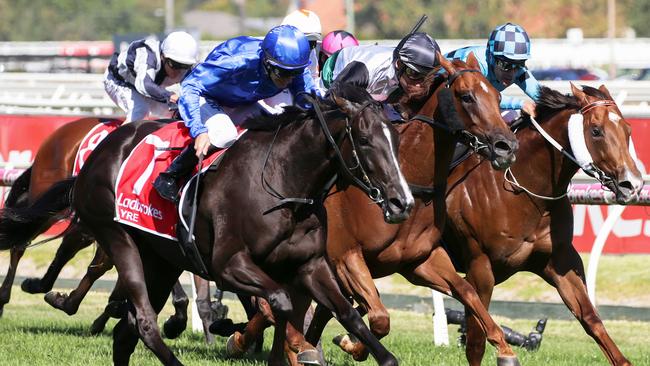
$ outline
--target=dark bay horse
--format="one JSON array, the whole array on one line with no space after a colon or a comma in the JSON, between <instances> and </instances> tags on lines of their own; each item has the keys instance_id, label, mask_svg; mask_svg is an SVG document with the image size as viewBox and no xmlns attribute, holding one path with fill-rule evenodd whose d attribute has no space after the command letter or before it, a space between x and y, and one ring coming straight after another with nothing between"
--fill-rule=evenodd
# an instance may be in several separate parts
<instances>
[{"instance_id":1,"label":"dark bay horse","mask_svg":"<svg viewBox=\"0 0 650 366\"><path fill-rule=\"evenodd\" d=\"M587 294L582 260L573 246L573 211L565 192L579 166L551 145L530 123L516 132L520 147L516 163L512 165L507 175L492 170L477 157L472 156L454 169L449 178L447 205L448 218L444 241L452 254L467 275L466 279L475 287L485 308L489 306L494 286L521 271L533 272L555 287L566 305L580 322L585 330L598 344L612 365L630 365L628 361L609 336ZM628 151L631 129L604 86L597 89L584 86L582 91L571 84L572 97L543 87L536 113L541 127L567 151L577 155L580 150L569 140L571 115L582 116L583 122L578 121L576 137L582 140L593 160L592 174L599 176L604 185L615 193L618 203L627 203L643 186L641 175ZM485 347L485 339L474 318L469 317L467 325L467 355L471 365L480 365Z\"/></svg>"},{"instance_id":2,"label":"dark bay horse","mask_svg":"<svg viewBox=\"0 0 650 366\"><path fill-rule=\"evenodd\" d=\"M413 199L397 163L397 133L385 118L381 109L364 90L349 87L340 91L341 97L333 97L336 102L323 104L328 123L319 124L313 112L290 110L282 115L262 119L267 129L249 131L228 150L216 171L208 171L203 177L195 234L197 245L210 276L223 289L258 296L267 300L272 308L278 329L275 333L269 365L284 365L283 350L286 320L293 310L290 292L307 292L319 303L334 312L347 330L366 343L380 366L396 365L397 361L374 337L342 294L325 259L325 213L319 199L335 174L364 188L382 208L384 217L388 222L403 220L411 209ZM121 163L142 138L159 127L160 123L146 122L126 125L109 135L91 155L78 177L55 185L28 210L4 211L5 219L18 220L17 225L25 229L36 226L54 212L59 212L71 204L67 198L72 193L72 207L81 223L90 230L97 241L114 262L131 304L129 315L118 322L114 330L114 364L127 364L139 337L165 365L181 364L160 338L156 318L181 270L192 269L191 263L181 255L177 244L114 222L115 199L114 183ZM314 204L277 203L283 197L312 198Z\"/></svg>"},{"instance_id":3,"label":"dark bay horse","mask_svg":"<svg viewBox=\"0 0 650 366\"><path fill-rule=\"evenodd\" d=\"M71 176L76 155L82 139L95 125L109 120L95 117L80 119L66 124L57 129L54 133L43 142L36 154L32 166L23 172L12 186L5 202L5 207L24 207L31 204L54 183L62 180ZM2 314L4 305L9 302L18 263L24 254L28 243L11 247L9 268L0 290L0 315ZM52 273L45 277L43 281L33 280L23 282L23 289L31 293L47 292L51 289L62 266L58 262L52 264L51 268L58 268L58 270L47 271ZM64 248L68 245L81 246L71 254L73 255L82 248L89 245L92 241L78 229L70 232L64 240ZM72 256L63 251L57 254L57 260L62 260L65 264ZM53 222L48 225L44 225L42 232L48 229Z\"/></svg>"},{"instance_id":4,"label":"dark bay horse","mask_svg":"<svg viewBox=\"0 0 650 366\"><path fill-rule=\"evenodd\" d=\"M445 250L436 244L442 233L445 216L445 192L449 166L457 139L443 128L433 128L429 123L438 107L438 93L444 88L451 88L454 106L465 126L465 132L478 137L479 152L490 159L495 167L506 168L513 160L517 145L516 139L501 117L499 107L499 94L478 70L478 63L472 54L466 63L456 60L451 62L441 57L441 63L448 76L442 84L432 87L428 95L420 100L408 103L413 121L397 126L400 136L400 166L409 183L422 187L434 187L433 197L417 201L410 218L400 225L387 225L382 218L382 211L371 205L363 192L353 187L339 186L340 191L334 190L325 202L328 218L327 255L346 293L352 295L368 315L371 331L380 338L388 334L390 328L388 312L380 300L372 279L399 273L414 284L429 287L454 296L467 305L470 311L481 318L481 329L487 333L489 341L497 347L500 364L518 364L516 356L505 340L501 328L492 320L473 288L457 274ZM331 317L331 313L319 305L307 335L307 339L312 345L318 340L325 325ZM358 361L368 356L363 344L350 342L348 336L340 340ZM243 337L236 332L231 342L237 350L245 349L249 340L255 338L248 327ZM252 328L264 322L254 318Z\"/></svg>"},{"instance_id":5,"label":"dark bay horse","mask_svg":"<svg viewBox=\"0 0 650 366\"><path fill-rule=\"evenodd\" d=\"M13 184L5 202L5 207L24 207L31 204L56 182L71 177L76 156L82 140L97 124L117 121L113 119L90 117L73 121L60 127L40 145L30 168L26 169ZM26 278L20 287L27 293L45 293L51 290L63 266L81 250L92 244L95 240L81 227L75 225L66 231L53 261L42 278ZM81 301L96 279L112 267L110 260L99 248L94 259L78 288L69 295L51 291L45 298L48 303L70 315L75 314ZM51 227L58 220L50 220L29 238L22 243L16 243L10 250L10 263L7 273L0 289L0 316L2 315L4 305L9 302L18 264L31 240ZM186 326L188 300L181 286L177 285L174 290L179 294L174 299L175 313L165 323L165 333L168 338L176 338ZM91 329L92 334L101 332L108 317L105 312L96 320ZM207 317L206 305L198 303L203 317ZM209 342L213 337L206 333L206 338ZM112 297L120 297L119 292Z\"/></svg>"}]
</instances>

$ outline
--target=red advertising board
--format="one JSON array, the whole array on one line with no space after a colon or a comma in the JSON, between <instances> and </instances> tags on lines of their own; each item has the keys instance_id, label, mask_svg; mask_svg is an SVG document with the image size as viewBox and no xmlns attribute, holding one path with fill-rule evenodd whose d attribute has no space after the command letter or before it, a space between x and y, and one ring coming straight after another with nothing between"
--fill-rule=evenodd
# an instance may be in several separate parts
<instances>
[{"instance_id":1,"label":"red advertising board","mask_svg":"<svg viewBox=\"0 0 650 366\"><path fill-rule=\"evenodd\" d=\"M0 162L10 162L16 165L23 165L31 162L41 142L58 127L81 117L65 116L40 116L0 115ZM635 206L626 208L620 220L616 223L604 249L604 253L650 253L650 207ZM590 251L594 240L608 214L609 206L574 205L574 244L580 252ZM650 144L645 144L645 137L650 135L650 119L643 119L627 118L633 127L633 137L639 157L646 167L650 167Z\"/></svg>"}]
</instances>

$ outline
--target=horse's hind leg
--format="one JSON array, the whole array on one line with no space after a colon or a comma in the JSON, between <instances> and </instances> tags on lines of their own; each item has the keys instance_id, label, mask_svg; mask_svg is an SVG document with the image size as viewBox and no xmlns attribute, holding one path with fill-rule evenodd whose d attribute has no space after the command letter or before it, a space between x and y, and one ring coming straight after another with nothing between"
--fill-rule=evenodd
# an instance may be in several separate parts
<instances>
[{"instance_id":1,"label":"horse's hind leg","mask_svg":"<svg viewBox=\"0 0 650 366\"><path fill-rule=\"evenodd\" d=\"M63 266L81 250L93 243L94 239L83 232L80 226L76 225L65 234L53 260L43 278L27 278L22 282L21 287L23 291L34 294L47 292L51 290Z\"/></svg>"},{"instance_id":2,"label":"horse's hind leg","mask_svg":"<svg viewBox=\"0 0 650 366\"><path fill-rule=\"evenodd\" d=\"M189 299L178 279L172 289L172 303L176 312L167 320L166 320L163 326L163 330L166 337L170 339L175 339L187 328L187 310L189 302Z\"/></svg>"},{"instance_id":3,"label":"horse's hind leg","mask_svg":"<svg viewBox=\"0 0 650 366\"><path fill-rule=\"evenodd\" d=\"M106 324L111 317L116 318L120 318L124 317L127 311L126 307L127 305L126 292L118 277L118 279L114 288L109 297L108 302L104 310L93 322L90 328L90 335L96 335L102 332L105 328Z\"/></svg>"},{"instance_id":4,"label":"horse's hind leg","mask_svg":"<svg viewBox=\"0 0 650 366\"><path fill-rule=\"evenodd\" d=\"M505 339L502 329L497 325L489 314L475 290L471 285L457 274L449 257L442 247L438 246L432 252L427 260L412 270L399 272L414 285L424 286L452 295L462 303L466 308L478 321L480 326L490 343L497 348L498 354L497 360L499 365L519 365L516 355Z\"/></svg>"},{"instance_id":5,"label":"horse's hind leg","mask_svg":"<svg viewBox=\"0 0 650 366\"><path fill-rule=\"evenodd\" d=\"M2 317L4 305L9 302L11 294L11 290L15 277L17 266L27 247L13 247L10 251L10 262L8 271L2 284L0 287L0 317ZM5 201L5 207L25 207L28 203L28 196L29 184L31 177L31 167L23 172L13 184L9 192Z\"/></svg>"},{"instance_id":6,"label":"horse's hind leg","mask_svg":"<svg viewBox=\"0 0 650 366\"><path fill-rule=\"evenodd\" d=\"M152 274L151 282L163 288L166 286L166 293L162 294L155 292L156 297L150 297L145 279L145 272L143 263L145 255L145 250L140 251L131 237L120 225L108 219L88 225L93 231L94 236L103 249L109 252L112 260L117 270L120 281L126 290L128 299L133 304L137 331L144 344L149 348L164 365L179 365L180 363L162 339L157 322L157 312L150 301L154 301L158 309L162 307L180 273L171 265L167 264L167 268L158 268L159 272ZM124 364L124 359L128 362L129 353L118 351L114 343L114 363ZM89 213L81 217L93 217Z\"/></svg>"},{"instance_id":7,"label":"horse's hind leg","mask_svg":"<svg viewBox=\"0 0 650 366\"><path fill-rule=\"evenodd\" d=\"M52 306L63 311L68 315L72 315L76 313L82 300L84 299L94 282L113 267L113 263L101 247L96 247L95 255L91 263L88 267L86 273L80 282L77 288L72 291L69 295L62 293L53 291L49 292L45 295L46 302Z\"/></svg>"},{"instance_id":8,"label":"horse's hind leg","mask_svg":"<svg viewBox=\"0 0 650 366\"><path fill-rule=\"evenodd\" d=\"M0 288L0 318L3 313L4 305L8 303L10 299L12 286L14 281L17 268L17 266L27 247L13 247L10 251L10 261L9 268L1 287Z\"/></svg>"},{"instance_id":9,"label":"horse's hind leg","mask_svg":"<svg viewBox=\"0 0 650 366\"><path fill-rule=\"evenodd\" d=\"M560 246L566 250L556 250L555 244L552 258L539 275L552 285L556 287L565 304L580 322L586 333L594 339L604 353L611 365L631 365L630 361L625 357L609 335L588 296L584 278L584 270L581 258L571 244Z\"/></svg>"},{"instance_id":10,"label":"horse's hind leg","mask_svg":"<svg viewBox=\"0 0 650 366\"><path fill-rule=\"evenodd\" d=\"M142 314L134 304L129 300L129 312L116 326L114 330L113 359L115 365L127 365L137 343L139 333L146 346L153 351L164 365L181 365L180 361L167 349L168 353L165 357L161 357L153 345L152 339L143 336L144 330L148 333L154 331L161 345L166 348L162 342L158 328L151 329L148 321L143 321ZM143 251L141 253L141 264L144 272L141 285L146 286L145 300L150 301L150 306L154 314L158 314L164 306L172 288L182 271L151 252ZM125 287L133 283L126 282Z\"/></svg>"},{"instance_id":11,"label":"horse's hind leg","mask_svg":"<svg viewBox=\"0 0 650 366\"><path fill-rule=\"evenodd\" d=\"M196 292L196 305L202 323L205 339L207 344L211 344L214 343L214 337L212 333L210 333L209 328L214 319L214 313L211 306L210 291L210 282L196 275L193 275L193 280L195 284Z\"/></svg>"},{"instance_id":12,"label":"horse's hind leg","mask_svg":"<svg viewBox=\"0 0 650 366\"><path fill-rule=\"evenodd\" d=\"M301 272L301 277L303 284L310 292L317 302L336 314L338 320L345 329L359 339L368 349L380 366L397 365L397 360L378 340L364 323L360 315L343 295L340 289L333 273L325 259L321 257L315 259L305 266L305 270Z\"/></svg>"}]
</instances>

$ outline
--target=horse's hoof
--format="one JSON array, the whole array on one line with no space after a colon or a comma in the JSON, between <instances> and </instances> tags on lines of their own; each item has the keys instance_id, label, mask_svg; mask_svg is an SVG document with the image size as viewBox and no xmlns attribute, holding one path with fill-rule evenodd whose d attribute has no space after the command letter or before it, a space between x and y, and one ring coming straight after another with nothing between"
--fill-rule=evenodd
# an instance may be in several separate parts
<instances>
[{"instance_id":1,"label":"horse's hoof","mask_svg":"<svg viewBox=\"0 0 650 366\"><path fill-rule=\"evenodd\" d=\"M497 366L520 366L520 364L517 357L515 356L500 356L498 357L497 358Z\"/></svg>"},{"instance_id":2,"label":"horse's hoof","mask_svg":"<svg viewBox=\"0 0 650 366\"><path fill-rule=\"evenodd\" d=\"M246 351L238 344L237 339L242 335L238 332L236 332L229 336L226 345L226 353L228 357L235 358L239 358L244 355Z\"/></svg>"},{"instance_id":3,"label":"horse's hoof","mask_svg":"<svg viewBox=\"0 0 650 366\"><path fill-rule=\"evenodd\" d=\"M107 316L102 315L96 319L92 324L90 328L90 334L94 336L97 335L101 334L105 328L108 318Z\"/></svg>"},{"instance_id":4,"label":"horse's hoof","mask_svg":"<svg viewBox=\"0 0 650 366\"><path fill-rule=\"evenodd\" d=\"M187 325L187 319L183 320L172 316L164 323L163 330L166 338L170 339L174 339L180 336L181 333L186 329Z\"/></svg>"},{"instance_id":5,"label":"horse's hoof","mask_svg":"<svg viewBox=\"0 0 650 366\"><path fill-rule=\"evenodd\" d=\"M53 307L60 310L64 311L67 315L73 315L76 313L76 309L72 310L66 308L65 304L68 297L67 294L54 291L50 291L44 295L44 300Z\"/></svg>"},{"instance_id":6,"label":"horse's hoof","mask_svg":"<svg viewBox=\"0 0 650 366\"><path fill-rule=\"evenodd\" d=\"M41 284L41 280L38 278L26 278L21 284L21 290L27 293L34 294L43 293L50 290L51 289L45 290L43 290Z\"/></svg>"},{"instance_id":7,"label":"horse's hoof","mask_svg":"<svg viewBox=\"0 0 650 366\"><path fill-rule=\"evenodd\" d=\"M333 339L333 343L339 346L342 350L351 355L355 361L361 362L367 360L369 353L367 349L354 335L350 334L343 334L337 336Z\"/></svg>"},{"instance_id":8,"label":"horse's hoof","mask_svg":"<svg viewBox=\"0 0 650 366\"><path fill-rule=\"evenodd\" d=\"M308 349L297 354L297 360L299 364L308 365L317 365L322 366L320 362L320 356L318 350L314 349Z\"/></svg>"}]
</instances>

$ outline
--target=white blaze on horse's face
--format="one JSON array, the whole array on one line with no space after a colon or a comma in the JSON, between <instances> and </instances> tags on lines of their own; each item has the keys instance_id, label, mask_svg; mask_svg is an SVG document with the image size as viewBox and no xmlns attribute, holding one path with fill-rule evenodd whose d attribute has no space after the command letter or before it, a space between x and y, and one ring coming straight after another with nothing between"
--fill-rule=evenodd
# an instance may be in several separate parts
<instances>
[{"instance_id":1,"label":"white blaze on horse's face","mask_svg":"<svg viewBox=\"0 0 650 366\"><path fill-rule=\"evenodd\" d=\"M390 149L392 162L396 168L398 173L398 179L402 188L404 192L408 192L407 200L406 204L411 207L414 203L414 199L411 193L405 178L403 175L401 170L399 166L398 160L395 154L395 150L393 146L393 142L391 137L391 133L386 123L382 123L382 130L388 142L389 148Z\"/></svg>"},{"instance_id":2,"label":"white blaze on horse's face","mask_svg":"<svg viewBox=\"0 0 650 366\"><path fill-rule=\"evenodd\" d=\"M623 118L616 113L611 111L610 111L608 115L610 120L611 121L617 126L618 126L618 122Z\"/></svg>"},{"instance_id":3,"label":"white blaze on horse's face","mask_svg":"<svg viewBox=\"0 0 650 366\"><path fill-rule=\"evenodd\" d=\"M489 93L489 91L487 85L482 81L481 80L480 85L482 89L485 93Z\"/></svg>"}]
</instances>

